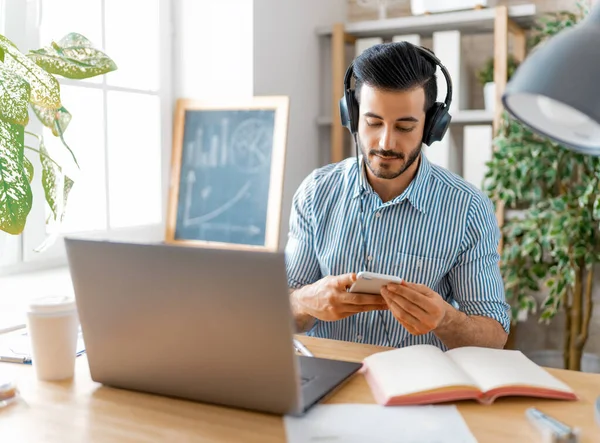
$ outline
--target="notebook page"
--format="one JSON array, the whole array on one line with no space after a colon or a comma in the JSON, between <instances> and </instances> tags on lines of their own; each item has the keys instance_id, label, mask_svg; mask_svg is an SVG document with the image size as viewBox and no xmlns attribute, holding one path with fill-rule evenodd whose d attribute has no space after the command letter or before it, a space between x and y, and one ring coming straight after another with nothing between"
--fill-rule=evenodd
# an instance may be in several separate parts
<instances>
[{"instance_id":1,"label":"notebook page","mask_svg":"<svg viewBox=\"0 0 600 443\"><path fill-rule=\"evenodd\" d=\"M511 350L469 347L463 347L447 351L446 355L464 369L478 385L482 392L502 387L515 385L556 390L567 392L572 392L571 388L553 376L529 359L518 350Z\"/></svg>"},{"instance_id":2,"label":"notebook page","mask_svg":"<svg viewBox=\"0 0 600 443\"><path fill-rule=\"evenodd\" d=\"M476 387L476 383L437 347L430 345L415 345L389 351L385 351L369 356L364 360L369 371L387 396L407 395L442 388L456 386L469 386Z\"/></svg>"}]
</instances>

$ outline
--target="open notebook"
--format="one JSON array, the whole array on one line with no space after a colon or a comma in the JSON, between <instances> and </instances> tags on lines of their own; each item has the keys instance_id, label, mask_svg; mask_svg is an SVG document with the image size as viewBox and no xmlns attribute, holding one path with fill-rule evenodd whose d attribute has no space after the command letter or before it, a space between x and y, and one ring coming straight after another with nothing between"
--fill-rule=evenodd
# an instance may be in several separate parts
<instances>
[{"instance_id":1,"label":"open notebook","mask_svg":"<svg viewBox=\"0 0 600 443\"><path fill-rule=\"evenodd\" d=\"M570 387L554 377L519 351L472 347L463 347L444 352L433 345L416 345L370 355L364 361L363 372L377 403L388 406L426 404L471 399L487 404L491 403L499 396L525 396L571 400L577 400L576 396Z\"/></svg>"}]
</instances>

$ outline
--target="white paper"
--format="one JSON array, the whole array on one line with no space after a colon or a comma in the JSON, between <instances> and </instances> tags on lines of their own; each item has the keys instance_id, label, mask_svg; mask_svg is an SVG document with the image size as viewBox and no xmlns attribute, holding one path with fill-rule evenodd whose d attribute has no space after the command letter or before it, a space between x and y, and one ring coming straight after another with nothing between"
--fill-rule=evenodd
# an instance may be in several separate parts
<instances>
[{"instance_id":1,"label":"white paper","mask_svg":"<svg viewBox=\"0 0 600 443\"><path fill-rule=\"evenodd\" d=\"M414 443L478 443L455 406L400 406L388 407L370 404L338 404L336 405L316 405L303 417L284 416L287 443L389 443L393 442Z\"/></svg>"}]
</instances>

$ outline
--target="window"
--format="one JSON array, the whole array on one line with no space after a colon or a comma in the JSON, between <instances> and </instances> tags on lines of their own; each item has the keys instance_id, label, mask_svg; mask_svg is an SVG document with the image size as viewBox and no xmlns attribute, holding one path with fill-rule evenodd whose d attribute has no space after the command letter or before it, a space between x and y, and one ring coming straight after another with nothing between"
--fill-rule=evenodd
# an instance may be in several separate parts
<instances>
[{"instance_id":1,"label":"window","mask_svg":"<svg viewBox=\"0 0 600 443\"><path fill-rule=\"evenodd\" d=\"M170 46L170 5L168 0L41 0L16 3L8 0L9 5L15 4L3 17L12 13L15 17L24 15L27 21L26 48L18 45L21 50L46 46L71 32L77 32L88 38L94 46L109 55L117 64L117 71L87 80L71 80L60 77L62 105L73 115L64 139L76 155L80 167L74 186L69 196L65 221L61 228L61 234L80 233L96 233L102 235L118 232L125 237L143 232L146 226L153 232L161 230L166 204L169 159L171 147ZM39 162L29 156L34 163L38 180L33 183L34 203L21 244L12 236L0 235L0 247L13 241L12 252L1 254L0 265L64 261L64 247L61 240L42 254L34 252L49 233L44 222L50 211L45 202L39 177L41 173ZM46 146L51 155L69 163L70 154L48 129L33 125L36 118L32 115L30 131L43 134Z\"/></svg>"}]
</instances>

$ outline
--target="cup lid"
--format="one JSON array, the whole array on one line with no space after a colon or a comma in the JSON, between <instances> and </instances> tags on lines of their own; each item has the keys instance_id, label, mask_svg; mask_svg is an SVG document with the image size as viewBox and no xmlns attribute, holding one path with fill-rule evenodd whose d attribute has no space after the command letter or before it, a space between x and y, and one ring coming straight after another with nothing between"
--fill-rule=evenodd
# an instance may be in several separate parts
<instances>
[{"instance_id":1,"label":"cup lid","mask_svg":"<svg viewBox=\"0 0 600 443\"><path fill-rule=\"evenodd\" d=\"M71 296L63 295L57 295L53 296L46 296L34 299L29 304L29 312L42 313L49 313L69 311L76 309L75 299Z\"/></svg>"}]
</instances>

